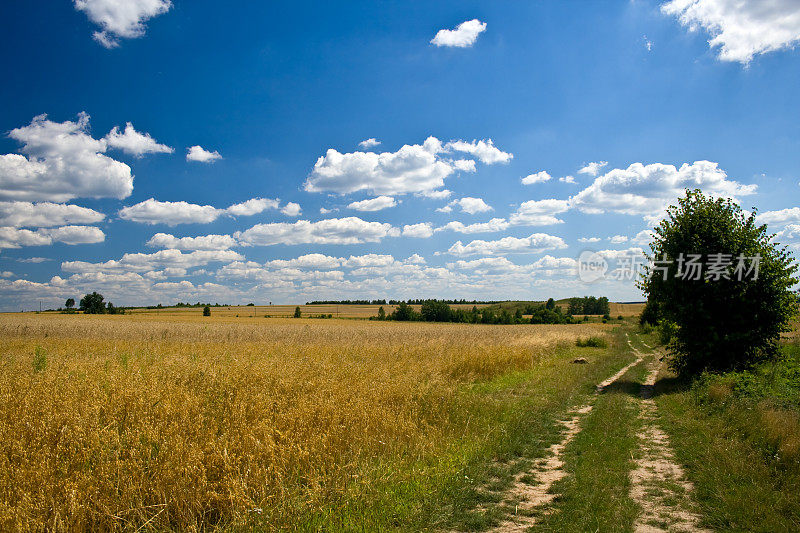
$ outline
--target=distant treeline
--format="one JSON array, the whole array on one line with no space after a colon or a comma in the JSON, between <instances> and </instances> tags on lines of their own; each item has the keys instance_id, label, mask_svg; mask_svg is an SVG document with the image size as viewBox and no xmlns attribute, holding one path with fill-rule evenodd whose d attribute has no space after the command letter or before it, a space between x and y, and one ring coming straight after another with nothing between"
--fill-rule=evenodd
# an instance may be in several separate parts
<instances>
[{"instance_id":1,"label":"distant treeline","mask_svg":"<svg viewBox=\"0 0 800 533\"><path fill-rule=\"evenodd\" d=\"M145 307L148 309L180 308L190 308L213 307L232 307L228 304L224 304L214 303L216 304L198 302L194 304L188 303L183 303L179 302L179 303L173 305L169 305L165 306L161 304ZM247 305L253 305L252 303Z\"/></svg>"},{"instance_id":2,"label":"distant treeline","mask_svg":"<svg viewBox=\"0 0 800 533\"><path fill-rule=\"evenodd\" d=\"M442 302L448 304L495 304L499 301L490 301L468 300L464 299L456 300L450 300L446 299L438 300L422 299L392 300L380 299L378 300L339 300L317 301L306 302L306 305L398 305L402 303L409 305L420 305L426 302L433 301Z\"/></svg>"},{"instance_id":3,"label":"distant treeline","mask_svg":"<svg viewBox=\"0 0 800 533\"><path fill-rule=\"evenodd\" d=\"M383 307L379 308L378 317L371 317L372 320L415 321L440 322L449 322L483 324L557 324L578 323L576 319L564 314L551 297L545 304L530 304L525 307L525 312L519 308L513 313L507 309L491 307L478 308L474 305L472 309L452 309L447 301L437 300L427 300L417 301L421 306L419 313L405 302L400 302L392 313L387 315ZM531 314L530 318L522 316Z\"/></svg>"},{"instance_id":4,"label":"distant treeline","mask_svg":"<svg viewBox=\"0 0 800 533\"><path fill-rule=\"evenodd\" d=\"M577 298L570 298L568 301L568 309L567 313L570 315L578 314L591 315L610 315L610 307L608 297L601 297L597 298L593 296L587 296L589 297Z\"/></svg>"}]
</instances>

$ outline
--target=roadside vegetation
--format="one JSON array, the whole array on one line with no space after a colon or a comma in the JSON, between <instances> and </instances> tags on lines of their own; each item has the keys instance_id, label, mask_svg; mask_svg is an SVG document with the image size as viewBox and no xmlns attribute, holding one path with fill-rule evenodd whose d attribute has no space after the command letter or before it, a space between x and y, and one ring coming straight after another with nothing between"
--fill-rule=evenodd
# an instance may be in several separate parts
<instances>
[{"instance_id":1,"label":"roadside vegetation","mask_svg":"<svg viewBox=\"0 0 800 533\"><path fill-rule=\"evenodd\" d=\"M649 299L639 321L652 342L664 344L671 372L656 383L656 402L666 431L670 434L678 459L683 463L694 486L704 525L718 530L793 531L800 529L800 345L780 337L795 328L799 301L793 289L797 284L795 259L755 218L756 213L746 214L730 200L708 198L699 191L688 191L656 229L650 255L657 262L640 285ZM689 258L703 259L713 270L692 273Z\"/></svg>"},{"instance_id":2,"label":"roadside vegetation","mask_svg":"<svg viewBox=\"0 0 800 533\"><path fill-rule=\"evenodd\" d=\"M778 531L795 531L800 529L800 346L795 342L782 347L778 360L761 363L747 370L703 375L693 381L666 376L657 385L656 401L663 416L666 429L672 434L677 456L685 464L696 487L696 497L707 525L717 530Z\"/></svg>"}]
</instances>

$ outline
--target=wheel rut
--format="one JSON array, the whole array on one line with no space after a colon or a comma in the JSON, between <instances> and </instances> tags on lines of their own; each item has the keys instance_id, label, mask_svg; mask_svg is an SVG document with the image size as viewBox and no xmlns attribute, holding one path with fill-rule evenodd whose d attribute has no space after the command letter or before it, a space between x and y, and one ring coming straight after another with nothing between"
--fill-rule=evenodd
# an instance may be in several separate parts
<instances>
[{"instance_id":1,"label":"wheel rut","mask_svg":"<svg viewBox=\"0 0 800 533\"><path fill-rule=\"evenodd\" d=\"M562 428L559 441L550 446L545 456L534 461L532 468L515 475L511 488L504 492L499 506L508 511L508 517L497 526L489 531L495 533L514 533L523 532L536 523L536 515L547 514L553 511L549 507L558 495L551 491L554 484L567 476L563 457L566 448L580 432L583 420L591 413L597 396L627 373L634 366L642 362L643 356L635 351L637 358L613 375L597 385L595 393L587 403L569 410L567 418L558 421ZM628 345L633 349L630 339L627 338Z\"/></svg>"},{"instance_id":2,"label":"wheel rut","mask_svg":"<svg viewBox=\"0 0 800 533\"><path fill-rule=\"evenodd\" d=\"M658 407L653 399L654 386L661 368L660 360L654 355L650 364L650 370L641 388L639 414L642 424L638 435L639 443L639 454L629 475L631 486L630 496L643 510L633 525L636 533L652 533L665 531L688 532L701 532L710 531L699 526L700 518L696 512L691 496L694 487L687 479L682 467L677 463L667 435L659 425Z\"/></svg>"}]
</instances>

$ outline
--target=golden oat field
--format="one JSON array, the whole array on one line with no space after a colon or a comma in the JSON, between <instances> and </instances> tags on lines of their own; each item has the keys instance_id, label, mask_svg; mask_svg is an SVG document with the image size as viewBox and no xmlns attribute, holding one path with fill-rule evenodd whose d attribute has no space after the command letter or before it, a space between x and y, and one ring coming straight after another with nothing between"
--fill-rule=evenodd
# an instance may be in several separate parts
<instances>
[{"instance_id":1,"label":"golden oat field","mask_svg":"<svg viewBox=\"0 0 800 533\"><path fill-rule=\"evenodd\" d=\"M412 516L420 510L413 503L438 498L436 492L492 433L494 405L502 400L475 392L509 376L529 376L581 336L604 334L606 325L496 326L327 320L202 317L197 314L120 316L32 314L0 314L0 530L170 530L249 529L329 530L333 523L347 530L349 517L374 515Z\"/></svg>"}]
</instances>

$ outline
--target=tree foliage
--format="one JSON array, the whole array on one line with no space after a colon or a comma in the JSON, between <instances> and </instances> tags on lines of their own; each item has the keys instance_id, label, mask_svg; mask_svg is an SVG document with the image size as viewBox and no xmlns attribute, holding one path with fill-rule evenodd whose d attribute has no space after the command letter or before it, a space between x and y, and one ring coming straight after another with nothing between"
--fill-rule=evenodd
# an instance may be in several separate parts
<instances>
[{"instance_id":1,"label":"tree foliage","mask_svg":"<svg viewBox=\"0 0 800 533\"><path fill-rule=\"evenodd\" d=\"M85 295L80 301L79 306L82 311L87 314L102 314L106 312L106 309L103 295L96 292L94 292Z\"/></svg>"},{"instance_id":2,"label":"tree foliage","mask_svg":"<svg viewBox=\"0 0 800 533\"><path fill-rule=\"evenodd\" d=\"M598 298L593 296L587 296L582 298L570 298L568 306L568 314L601 315L608 315L610 312L610 307L608 297L602 297Z\"/></svg>"},{"instance_id":3,"label":"tree foliage","mask_svg":"<svg viewBox=\"0 0 800 533\"><path fill-rule=\"evenodd\" d=\"M705 370L721 371L749 366L760 361L777 357L780 334L789 329L790 322L797 310L797 300L791 289L798 281L794 276L796 267L790 254L774 242L765 225L756 225L754 212L747 217L740 207L728 199L713 199L696 190L690 191L667 211L667 216L655 230L650 258L658 268L648 267L640 283L650 305L647 320L652 321L651 313L657 313L659 320L674 324L670 349L672 353L671 366L682 375L693 375ZM681 271L680 259L696 253L705 259L718 254L729 254L733 261L720 279L704 275L697 278L687 275L685 265ZM736 257L759 257L757 276L736 276Z\"/></svg>"}]
</instances>

